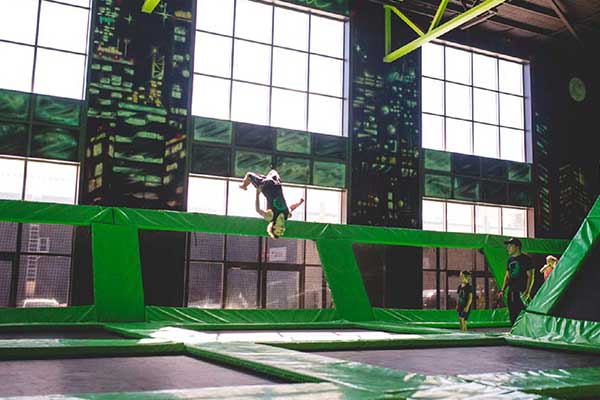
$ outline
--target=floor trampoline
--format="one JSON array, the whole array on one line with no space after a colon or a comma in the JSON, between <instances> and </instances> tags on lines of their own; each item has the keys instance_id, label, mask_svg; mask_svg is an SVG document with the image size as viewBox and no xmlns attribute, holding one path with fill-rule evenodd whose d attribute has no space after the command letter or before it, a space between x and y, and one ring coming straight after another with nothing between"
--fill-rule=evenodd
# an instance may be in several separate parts
<instances>
[{"instance_id":1,"label":"floor trampoline","mask_svg":"<svg viewBox=\"0 0 600 400\"><path fill-rule=\"evenodd\" d=\"M80 358L74 359L0 361L0 396L25 396L82 393L123 392L218 387L253 385L269 385L285 382L280 379L262 376L258 374L220 365L186 356L154 356L149 357Z\"/></svg>"},{"instance_id":2,"label":"floor trampoline","mask_svg":"<svg viewBox=\"0 0 600 400\"><path fill-rule=\"evenodd\" d=\"M576 353L572 352L526 348L511 346L477 346L473 347L460 347L425 349L401 349L337 351L313 352L317 354L343 360L363 363L397 370L406 371L428 375L455 375L506 372L516 372L540 369L560 369L594 367L600 367L600 355Z\"/></svg>"},{"instance_id":3,"label":"floor trampoline","mask_svg":"<svg viewBox=\"0 0 600 400\"><path fill-rule=\"evenodd\" d=\"M8 330L4 331L0 330L0 340L11 340L34 339L119 339L124 337L121 335L104 330L95 328L77 329L66 329L61 329L29 330Z\"/></svg>"}]
</instances>

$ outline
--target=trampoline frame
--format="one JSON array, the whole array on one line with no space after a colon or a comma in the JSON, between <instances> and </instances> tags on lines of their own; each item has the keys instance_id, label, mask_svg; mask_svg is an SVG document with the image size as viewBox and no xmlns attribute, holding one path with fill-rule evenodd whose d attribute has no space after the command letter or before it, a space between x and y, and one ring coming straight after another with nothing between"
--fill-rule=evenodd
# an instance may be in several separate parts
<instances>
[{"instance_id":1,"label":"trampoline frame","mask_svg":"<svg viewBox=\"0 0 600 400\"><path fill-rule=\"evenodd\" d=\"M291 349L351 348L497 345L503 343L532 345L526 336L453 332L443 328L457 328L454 311L396 310L371 308L352 249L352 243L482 249L496 281L503 278L507 256L502 237L493 235L458 234L405 229L290 222L286 237L298 239L315 240L336 308L319 310L208 310L145 306L139 252L138 231L142 229L264 236L264 224L260 220L178 212L87 206L75 206L15 201L0 201L0 221L48 224L62 224L91 227L95 305L49 309L0 309L0 329L41 329L89 326L121 334L125 339L0 340L0 359L16 359L55 357L88 357L175 354L199 357L302 383L318 383L314 385L281 388L290 399L314 389L315 397L321 391L348 399L421 396L455 393L470 395L485 393L497 398L539 398L558 394L565 396L600 394L600 368L552 371L534 371L516 374L488 374L475 376L431 377L303 353ZM194 343L178 336L154 339L153 334L165 327L200 330L239 329L364 329L406 334L402 340L311 343L291 343L284 346L259 343ZM562 253L568 242L559 240L523 239L524 252L547 254ZM474 310L472 326L508 326L507 310ZM168 393L149 392L145 393L95 394L82 395L81 399L138 398L170 398ZM269 398L278 388L247 389L248 398ZM598 351L599 347L588 342L588 351ZM556 341L551 345L564 347L570 344ZM552 347L541 340L534 345ZM600 215L600 200L594 208ZM531 316L523 315L519 324ZM223 389L223 399L229 393Z\"/></svg>"}]
</instances>

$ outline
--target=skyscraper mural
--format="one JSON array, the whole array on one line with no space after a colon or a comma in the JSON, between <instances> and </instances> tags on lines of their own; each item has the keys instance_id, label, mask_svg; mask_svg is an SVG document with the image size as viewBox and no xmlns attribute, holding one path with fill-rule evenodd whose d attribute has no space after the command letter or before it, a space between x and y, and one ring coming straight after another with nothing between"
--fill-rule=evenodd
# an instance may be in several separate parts
<instances>
[{"instance_id":1,"label":"skyscraper mural","mask_svg":"<svg viewBox=\"0 0 600 400\"><path fill-rule=\"evenodd\" d=\"M85 155L83 201L88 204L95 204L167 209L183 209L186 159L186 136L192 68L191 55L193 27L192 0L163 0L151 15L140 12L140 3L121 0L97 0L90 65L88 92L89 103Z\"/></svg>"}]
</instances>

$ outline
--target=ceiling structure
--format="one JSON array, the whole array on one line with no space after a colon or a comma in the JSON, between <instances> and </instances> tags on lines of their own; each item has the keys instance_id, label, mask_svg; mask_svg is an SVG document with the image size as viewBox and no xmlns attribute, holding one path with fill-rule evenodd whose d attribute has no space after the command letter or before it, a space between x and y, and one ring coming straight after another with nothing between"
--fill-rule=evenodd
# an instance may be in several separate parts
<instances>
[{"instance_id":1,"label":"ceiling structure","mask_svg":"<svg viewBox=\"0 0 600 400\"><path fill-rule=\"evenodd\" d=\"M515 37L559 42L566 44L590 45L600 39L600 0L507 0L506 2L458 28L464 30L476 28L490 31L499 32ZM384 2L395 6L410 16L434 18L441 0L411 0L397 1L391 0ZM482 0L449 0L443 19L445 22L479 4Z\"/></svg>"}]
</instances>

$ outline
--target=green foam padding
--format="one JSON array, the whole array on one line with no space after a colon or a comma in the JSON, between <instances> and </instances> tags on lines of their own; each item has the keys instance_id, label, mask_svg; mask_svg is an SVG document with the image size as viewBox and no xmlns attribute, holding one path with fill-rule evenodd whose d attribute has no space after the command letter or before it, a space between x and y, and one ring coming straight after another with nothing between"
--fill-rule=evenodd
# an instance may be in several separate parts
<instances>
[{"instance_id":1,"label":"green foam padding","mask_svg":"<svg viewBox=\"0 0 600 400\"><path fill-rule=\"evenodd\" d=\"M323 266L323 270L331 291L332 298L335 306L344 319L351 321L369 321L374 319L373 314L366 290L354 254L351 241L333 240L322 240L316 240L316 244Z\"/></svg>"},{"instance_id":2,"label":"green foam padding","mask_svg":"<svg viewBox=\"0 0 600 400\"><path fill-rule=\"evenodd\" d=\"M319 323L329 323L341 320L336 309L295 309L291 310L273 309L253 309L241 310L207 309L172 307L146 306L146 311L147 321L152 322L165 322L185 324L227 325L232 324L253 324L260 325L293 324L303 324L314 323L316 327Z\"/></svg>"},{"instance_id":3,"label":"green foam padding","mask_svg":"<svg viewBox=\"0 0 600 400\"><path fill-rule=\"evenodd\" d=\"M114 222L112 209L95 206L80 206L60 204L2 200L0 202L0 221L29 223L52 224L59 224L83 226L93 223L111 224Z\"/></svg>"},{"instance_id":4,"label":"green foam padding","mask_svg":"<svg viewBox=\"0 0 600 400\"><path fill-rule=\"evenodd\" d=\"M0 325L7 325L30 324L35 321L36 323L45 324L51 323L56 324L67 324L93 322L97 320L96 311L96 307L92 305L87 306L80 306L53 308L0 308Z\"/></svg>"},{"instance_id":5,"label":"green foam padding","mask_svg":"<svg viewBox=\"0 0 600 400\"><path fill-rule=\"evenodd\" d=\"M458 328L459 324L456 310L421 310L393 309L373 308L375 319L382 322L398 323L443 328ZM507 307L506 308L494 309L472 310L469 316L468 327L501 327L510 326L509 316Z\"/></svg>"},{"instance_id":6,"label":"green foam padding","mask_svg":"<svg viewBox=\"0 0 600 400\"><path fill-rule=\"evenodd\" d=\"M92 224L92 246L94 278L94 296L99 321L130 322L145 320L145 310L139 248L138 231L134 227L128 226Z\"/></svg>"},{"instance_id":7,"label":"green foam padding","mask_svg":"<svg viewBox=\"0 0 600 400\"><path fill-rule=\"evenodd\" d=\"M475 382L494 387L500 386L513 388L524 392L548 396L554 396L562 398L580 398L585 397L600 396L600 368L576 368L572 369L560 369L533 371L511 372L468 375L462 375L458 377L468 381Z\"/></svg>"}]
</instances>

